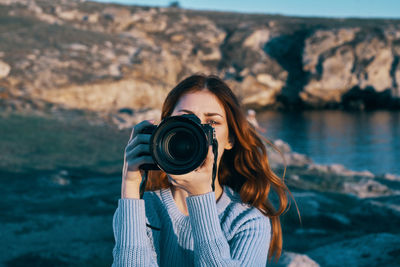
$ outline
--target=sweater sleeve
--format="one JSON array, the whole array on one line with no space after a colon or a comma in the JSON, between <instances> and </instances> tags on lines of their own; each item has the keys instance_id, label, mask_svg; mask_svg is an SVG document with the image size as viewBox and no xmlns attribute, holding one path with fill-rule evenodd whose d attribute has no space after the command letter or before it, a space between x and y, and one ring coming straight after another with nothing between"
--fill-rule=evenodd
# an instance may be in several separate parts
<instances>
[{"instance_id":1,"label":"sweater sleeve","mask_svg":"<svg viewBox=\"0 0 400 267\"><path fill-rule=\"evenodd\" d=\"M118 207L113 218L113 227L115 242L115 246L113 250L113 267L132 266L158 266L154 250L150 240L146 233L145 203L143 199L118 199Z\"/></svg>"},{"instance_id":2,"label":"sweater sleeve","mask_svg":"<svg viewBox=\"0 0 400 267\"><path fill-rule=\"evenodd\" d=\"M270 238L270 232L268 219L261 216L251 218L240 226L240 228L229 243L223 233L221 227L217 212L215 197L214 191L206 194L197 196L192 196L187 198L187 203L192 229L194 241L195 265L198 266L265 266L267 262L267 255Z\"/></svg>"}]
</instances>

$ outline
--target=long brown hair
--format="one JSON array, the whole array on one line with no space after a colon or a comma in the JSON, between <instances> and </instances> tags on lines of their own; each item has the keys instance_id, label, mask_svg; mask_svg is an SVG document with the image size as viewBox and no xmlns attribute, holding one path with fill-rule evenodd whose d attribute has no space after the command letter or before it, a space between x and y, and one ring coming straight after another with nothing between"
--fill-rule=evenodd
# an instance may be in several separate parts
<instances>
[{"instance_id":1,"label":"long brown hair","mask_svg":"<svg viewBox=\"0 0 400 267\"><path fill-rule=\"evenodd\" d=\"M274 256L277 261L282 253L282 231L279 216L288 208L288 200L287 193L291 194L284 182L284 178L279 178L271 169L268 160L266 148L263 139L270 145L276 149L273 144L258 134L254 128L248 122L245 116L242 108L237 98L225 82L218 77L213 75L208 76L200 74L196 74L189 77L180 82L176 87L172 89L166 98L162 109L161 120L171 115L178 101L184 94L195 91L208 90L216 96L224 107L226 114L230 137L234 139L233 148L229 150L225 150L221 159L218 171L218 178L221 185L227 185L240 194L242 201L255 207L261 211L264 215L269 217L272 225L272 237L270 243L268 257L270 261ZM153 171L149 173L149 180L146 190L154 190L170 186L166 174L160 171ZM279 206L276 210L268 197L272 187L279 199Z\"/></svg>"}]
</instances>

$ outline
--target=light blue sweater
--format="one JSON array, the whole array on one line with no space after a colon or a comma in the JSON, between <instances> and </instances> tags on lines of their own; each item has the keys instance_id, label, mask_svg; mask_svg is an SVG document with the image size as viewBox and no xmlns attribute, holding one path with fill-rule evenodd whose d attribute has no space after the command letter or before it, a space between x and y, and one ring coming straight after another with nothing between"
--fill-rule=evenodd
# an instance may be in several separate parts
<instances>
[{"instance_id":1,"label":"light blue sweater","mask_svg":"<svg viewBox=\"0 0 400 267\"><path fill-rule=\"evenodd\" d=\"M185 216L176 205L170 189L164 189L152 192L145 192L143 199L118 199L118 207L113 218L113 226L115 241L113 252L114 261L112 266L230 266L266 266L271 230L269 218L263 215L258 209L242 203L239 195L229 187L224 186L222 195L216 204L214 191L203 195L186 197L189 216ZM155 230L148 227L147 223L162 230Z\"/></svg>"}]
</instances>

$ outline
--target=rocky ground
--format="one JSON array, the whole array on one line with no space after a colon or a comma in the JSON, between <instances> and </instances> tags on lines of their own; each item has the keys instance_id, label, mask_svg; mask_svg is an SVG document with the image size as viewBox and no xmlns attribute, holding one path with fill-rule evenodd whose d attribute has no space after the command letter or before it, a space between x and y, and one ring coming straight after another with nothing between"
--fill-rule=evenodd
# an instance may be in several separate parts
<instances>
[{"instance_id":1,"label":"rocky ground","mask_svg":"<svg viewBox=\"0 0 400 267\"><path fill-rule=\"evenodd\" d=\"M292 191L301 215L301 225L299 222L296 211L293 207L283 219L285 238L285 252L279 266L317 266L396 266L400 259L400 237L398 227L400 220L400 176L388 174L377 176L367 172L356 172L346 169L340 165L317 165L308 160L304 160L304 156L289 151L284 157L289 158L286 182ZM283 143L283 147L288 147Z\"/></svg>"},{"instance_id":2,"label":"rocky ground","mask_svg":"<svg viewBox=\"0 0 400 267\"><path fill-rule=\"evenodd\" d=\"M120 185L123 147L129 137L130 129L116 126L100 119L95 123L89 124L87 118L70 113L69 120L29 114L10 114L5 117L3 112L0 121L0 149L12 153L2 157L0 169L0 219L2 252L0 256L0 266L110 266L112 261L112 250L114 243L112 231L112 216L120 196ZM296 203L292 201L291 208L282 218L284 237L284 253L277 266L392 266L400 261L400 176L389 174L377 176L369 172L355 172L338 165L318 165L304 155L293 152L287 144L279 139L272 143L283 153L285 161L271 146L267 146L272 167L281 176L286 163L285 180L291 190ZM297 204L301 218L300 223L295 204Z\"/></svg>"}]
</instances>

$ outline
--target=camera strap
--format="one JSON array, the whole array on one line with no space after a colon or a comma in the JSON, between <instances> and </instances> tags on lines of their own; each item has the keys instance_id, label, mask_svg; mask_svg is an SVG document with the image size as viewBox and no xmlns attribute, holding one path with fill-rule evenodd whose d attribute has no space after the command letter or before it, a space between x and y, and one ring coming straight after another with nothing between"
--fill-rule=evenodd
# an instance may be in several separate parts
<instances>
[{"instance_id":1,"label":"camera strap","mask_svg":"<svg viewBox=\"0 0 400 267\"><path fill-rule=\"evenodd\" d=\"M148 178L148 170L145 170L142 176L142 180L140 184L139 191L140 195L140 199L144 198L143 197L143 193L144 194Z\"/></svg>"},{"instance_id":2,"label":"camera strap","mask_svg":"<svg viewBox=\"0 0 400 267\"><path fill-rule=\"evenodd\" d=\"M214 160L212 174L212 190L215 191L215 183L217 168L218 149L218 143L216 138L213 138L212 147L213 152L214 156Z\"/></svg>"}]
</instances>

